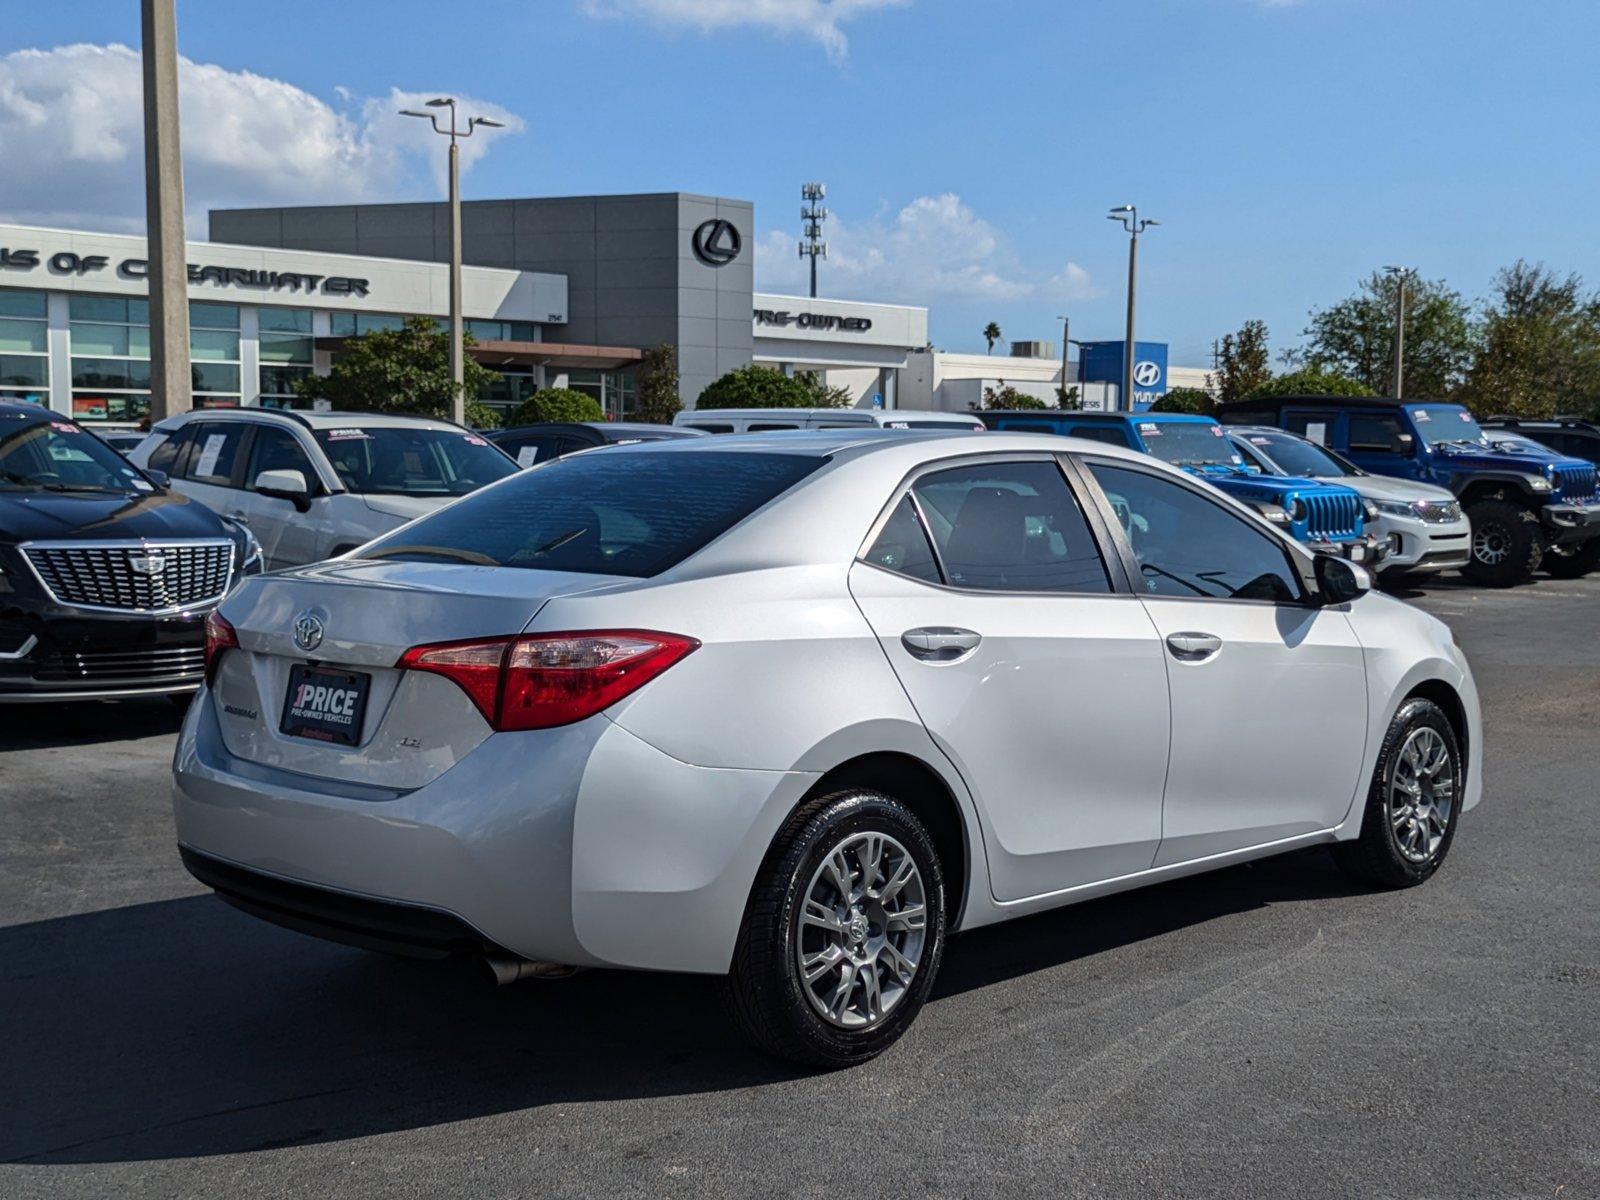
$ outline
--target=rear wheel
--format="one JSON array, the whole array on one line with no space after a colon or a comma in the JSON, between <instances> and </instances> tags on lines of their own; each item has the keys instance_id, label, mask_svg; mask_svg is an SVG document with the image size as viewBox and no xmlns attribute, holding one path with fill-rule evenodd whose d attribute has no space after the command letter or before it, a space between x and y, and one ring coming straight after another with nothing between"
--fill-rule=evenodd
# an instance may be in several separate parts
<instances>
[{"instance_id":1,"label":"rear wheel","mask_svg":"<svg viewBox=\"0 0 1600 1200\"><path fill-rule=\"evenodd\" d=\"M1392 721L1381 748L1357 841L1336 844L1333 850L1336 861L1349 874L1361 881L1391 888L1415 886L1427 880L1441 865L1454 838L1464 792L1463 762L1455 733L1442 709L1430 700L1415 698L1403 703Z\"/></svg>"},{"instance_id":2,"label":"rear wheel","mask_svg":"<svg viewBox=\"0 0 1600 1200\"><path fill-rule=\"evenodd\" d=\"M1469 580L1482 586L1507 587L1529 581L1540 564L1543 548L1538 519L1534 514L1511 502L1499 499L1477 501L1466 510L1471 525L1472 559L1462 572Z\"/></svg>"},{"instance_id":3,"label":"rear wheel","mask_svg":"<svg viewBox=\"0 0 1600 1200\"><path fill-rule=\"evenodd\" d=\"M723 991L726 1006L744 1036L767 1053L809 1065L838 1068L870 1060L896 1041L918 1015L938 970L945 940L945 909L941 866L929 835L913 813L893 798L869 790L851 789L821 797L800 808L776 841L757 879Z\"/></svg>"},{"instance_id":4,"label":"rear wheel","mask_svg":"<svg viewBox=\"0 0 1600 1200\"><path fill-rule=\"evenodd\" d=\"M1549 574L1558 578L1569 579L1579 578L1587 575L1600 565L1600 536L1584 542L1567 546L1552 546L1546 550L1542 563L1543 567Z\"/></svg>"}]
</instances>

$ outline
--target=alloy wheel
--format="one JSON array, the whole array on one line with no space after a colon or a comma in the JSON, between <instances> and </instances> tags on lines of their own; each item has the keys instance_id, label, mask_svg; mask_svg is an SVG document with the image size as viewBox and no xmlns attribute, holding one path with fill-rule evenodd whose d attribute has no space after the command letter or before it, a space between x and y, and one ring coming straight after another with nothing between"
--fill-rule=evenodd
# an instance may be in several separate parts
<instances>
[{"instance_id":1,"label":"alloy wheel","mask_svg":"<svg viewBox=\"0 0 1600 1200\"><path fill-rule=\"evenodd\" d=\"M1474 530L1472 541L1472 553L1477 560L1487 565L1497 565L1507 558L1511 551L1510 539L1505 530L1495 527Z\"/></svg>"},{"instance_id":2,"label":"alloy wheel","mask_svg":"<svg viewBox=\"0 0 1600 1200\"><path fill-rule=\"evenodd\" d=\"M1411 863L1425 863L1437 852L1449 828L1456 802L1456 768L1444 738L1436 729L1422 725L1410 732L1396 757L1388 797L1389 818L1399 852Z\"/></svg>"},{"instance_id":3,"label":"alloy wheel","mask_svg":"<svg viewBox=\"0 0 1600 1200\"><path fill-rule=\"evenodd\" d=\"M834 845L819 863L806 889L795 944L800 980L808 1001L820 1016L833 1025L857 1031L878 1025L908 993L923 954L927 915L924 882L914 859L899 841L881 832L852 833Z\"/></svg>"}]
</instances>

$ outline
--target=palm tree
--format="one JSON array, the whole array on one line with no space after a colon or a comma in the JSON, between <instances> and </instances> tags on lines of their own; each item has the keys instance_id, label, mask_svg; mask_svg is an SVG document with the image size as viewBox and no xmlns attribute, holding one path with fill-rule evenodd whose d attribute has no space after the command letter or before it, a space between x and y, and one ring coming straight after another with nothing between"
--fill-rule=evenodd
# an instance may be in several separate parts
<instances>
[{"instance_id":1,"label":"palm tree","mask_svg":"<svg viewBox=\"0 0 1600 1200\"><path fill-rule=\"evenodd\" d=\"M983 333L987 346L986 353L992 353L992 347L998 341L1004 340L999 324L991 320L985 327Z\"/></svg>"}]
</instances>

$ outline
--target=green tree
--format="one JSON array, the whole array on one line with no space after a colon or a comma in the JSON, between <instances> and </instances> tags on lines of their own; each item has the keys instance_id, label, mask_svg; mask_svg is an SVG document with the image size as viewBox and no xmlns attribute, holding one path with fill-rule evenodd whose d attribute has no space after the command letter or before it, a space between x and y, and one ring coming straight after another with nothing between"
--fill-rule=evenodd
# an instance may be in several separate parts
<instances>
[{"instance_id":1,"label":"green tree","mask_svg":"<svg viewBox=\"0 0 1600 1200\"><path fill-rule=\"evenodd\" d=\"M1001 328L997 322L991 321L985 327L982 334L986 342L986 353L992 353L992 349L995 343L1003 340Z\"/></svg>"},{"instance_id":2,"label":"green tree","mask_svg":"<svg viewBox=\"0 0 1600 1200\"><path fill-rule=\"evenodd\" d=\"M1212 378L1219 402L1226 403L1240 399L1270 379L1272 375L1269 358L1267 325L1259 320L1248 320L1234 333L1225 334L1221 340L1216 371Z\"/></svg>"},{"instance_id":3,"label":"green tree","mask_svg":"<svg viewBox=\"0 0 1600 1200\"><path fill-rule=\"evenodd\" d=\"M1393 394L1392 376L1397 279L1379 271L1363 281L1358 292L1327 309L1312 312L1305 346L1287 356L1291 365L1336 372L1358 380L1373 394ZM1476 331L1468 304L1443 282L1411 277L1406 286L1404 388L1408 396L1453 399L1462 388L1475 353Z\"/></svg>"},{"instance_id":4,"label":"green tree","mask_svg":"<svg viewBox=\"0 0 1600 1200\"><path fill-rule=\"evenodd\" d=\"M1064 387L1057 385L1054 390L1058 407L1063 410L1072 411L1080 411L1083 407L1079 385Z\"/></svg>"},{"instance_id":5,"label":"green tree","mask_svg":"<svg viewBox=\"0 0 1600 1200\"><path fill-rule=\"evenodd\" d=\"M1049 407L1043 400L1020 391L1002 380L994 387L983 388L982 410L1044 409Z\"/></svg>"},{"instance_id":6,"label":"green tree","mask_svg":"<svg viewBox=\"0 0 1600 1200\"><path fill-rule=\"evenodd\" d=\"M1211 394L1200 388L1173 388L1151 405L1150 411L1166 413L1188 413L1210 416L1215 414L1217 404Z\"/></svg>"},{"instance_id":7,"label":"green tree","mask_svg":"<svg viewBox=\"0 0 1600 1200\"><path fill-rule=\"evenodd\" d=\"M823 374L816 372L799 372L795 378L807 388L811 397L810 406L825 408L843 408L850 407L853 399L851 392L845 387L828 385Z\"/></svg>"},{"instance_id":8,"label":"green tree","mask_svg":"<svg viewBox=\"0 0 1600 1200\"><path fill-rule=\"evenodd\" d=\"M589 422L605 420L605 413L599 401L587 393L567 388L546 388L536 392L512 412L510 422L513 426L549 422Z\"/></svg>"},{"instance_id":9,"label":"green tree","mask_svg":"<svg viewBox=\"0 0 1600 1200\"><path fill-rule=\"evenodd\" d=\"M1561 278L1544 266L1520 261L1496 275L1493 298L1484 307L1481 345L1468 377L1465 400L1479 416L1503 413L1525 417L1546 417L1569 412L1600 416L1600 300L1583 294L1582 280L1574 273Z\"/></svg>"},{"instance_id":10,"label":"green tree","mask_svg":"<svg viewBox=\"0 0 1600 1200\"><path fill-rule=\"evenodd\" d=\"M296 386L296 395L304 401L327 400L336 410L417 415L449 419L455 390L449 368L449 338L430 317L409 317L399 329L371 332L349 340L327 376L304 376ZM468 422L480 426L499 424L497 414L474 399L500 377L468 356L463 364ZM465 346L474 345L471 335L465 336Z\"/></svg>"},{"instance_id":11,"label":"green tree","mask_svg":"<svg viewBox=\"0 0 1600 1200\"><path fill-rule=\"evenodd\" d=\"M732 370L715 380L702 391L696 402L696 409L743 408L784 408L813 407L816 402L814 393L805 383L775 370L751 364Z\"/></svg>"},{"instance_id":12,"label":"green tree","mask_svg":"<svg viewBox=\"0 0 1600 1200\"><path fill-rule=\"evenodd\" d=\"M659 424L671 424L674 417L682 408L679 393L680 380L675 346L663 343L644 351L637 377L637 416L640 421Z\"/></svg>"},{"instance_id":13,"label":"green tree","mask_svg":"<svg viewBox=\"0 0 1600 1200\"><path fill-rule=\"evenodd\" d=\"M1308 367L1275 376L1249 393L1244 399L1260 396L1315 395L1366 396L1375 394L1373 390L1358 380L1334 371Z\"/></svg>"}]
</instances>

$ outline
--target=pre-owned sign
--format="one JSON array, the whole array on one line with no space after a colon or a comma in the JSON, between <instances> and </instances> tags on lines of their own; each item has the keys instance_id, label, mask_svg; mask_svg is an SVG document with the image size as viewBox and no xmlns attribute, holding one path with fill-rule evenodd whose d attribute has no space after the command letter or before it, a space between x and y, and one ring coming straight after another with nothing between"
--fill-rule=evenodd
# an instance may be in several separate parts
<instances>
[{"instance_id":1,"label":"pre-owned sign","mask_svg":"<svg viewBox=\"0 0 1600 1200\"><path fill-rule=\"evenodd\" d=\"M872 321L868 318L809 312L793 312L786 310L756 309L754 315L756 323L760 325L828 331L863 333L872 329Z\"/></svg>"},{"instance_id":2,"label":"pre-owned sign","mask_svg":"<svg viewBox=\"0 0 1600 1200\"><path fill-rule=\"evenodd\" d=\"M364 278L321 275L301 272L273 271L216 265L187 264L188 282L274 291L312 292L363 297L369 295L369 281ZM36 271L42 264L52 274L81 276L105 270L112 265L105 255L82 255L69 251L55 252L45 259L39 250L0 247L0 270ZM142 280L148 278L149 266L146 259L127 257L116 264L116 274L124 279Z\"/></svg>"}]
</instances>

